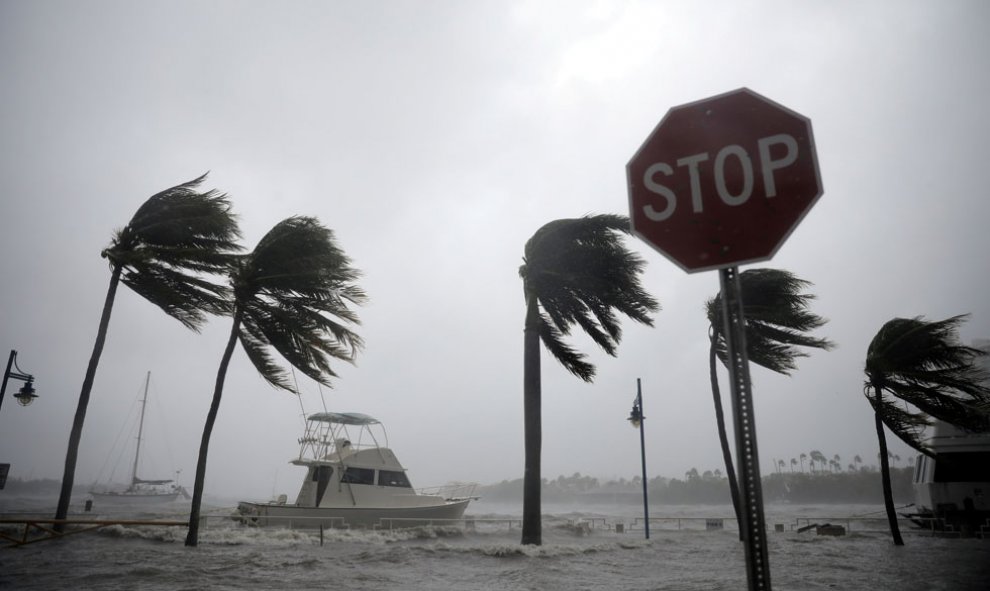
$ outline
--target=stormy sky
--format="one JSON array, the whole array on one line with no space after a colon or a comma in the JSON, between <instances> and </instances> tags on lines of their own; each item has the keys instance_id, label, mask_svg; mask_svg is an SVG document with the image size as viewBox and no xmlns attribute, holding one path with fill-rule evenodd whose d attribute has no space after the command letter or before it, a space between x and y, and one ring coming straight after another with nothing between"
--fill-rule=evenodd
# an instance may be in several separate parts
<instances>
[{"instance_id":1,"label":"stormy sky","mask_svg":"<svg viewBox=\"0 0 990 591\"><path fill-rule=\"evenodd\" d=\"M249 249L277 222L291 215L314 215L332 229L362 275L371 302L359 310L366 347L353 367L339 362L333 390L323 389L327 409L368 413L380 419L416 487L462 479L487 483L522 477L522 285L517 273L525 241L545 222L592 213L628 213L625 165L668 108L745 86L812 119L825 194L770 263L814 283L814 311L831 320L820 333L839 347L804 358L791 378L751 368L762 470L812 450L875 464L877 445L870 408L862 394L864 351L881 324L893 317L972 315L960 332L964 341L990 337L987 264L990 195L987 189L990 6L981 1L761 2L476 1L272 2L242 1L0 1L0 270L0 347L19 351L18 366L36 377L37 401L23 409L11 397L21 383L11 381L0 414L0 461L12 463L11 478L61 478L70 427L110 276L100 252L150 195L210 171L207 186L230 194ZM543 474L630 477L639 473L639 437L626 421L639 377L643 379L649 475L677 476L721 467L708 378L705 300L718 290L718 273L686 274L636 238L627 243L649 261L643 282L662 304L653 329L626 322L617 358L608 357L581 335L571 339L598 367L594 384L579 382L544 353ZM84 429L76 483L108 476L147 371L152 372L145 477L181 470L180 482L188 486L230 319L217 318L195 335L123 286L118 294ZM206 494L254 500L296 491L302 470L286 463L297 453L303 414L324 409L318 387L300 378L301 398L268 387L239 350L231 365L210 452ZM910 451L900 442L891 444L904 463Z\"/></svg>"}]
</instances>

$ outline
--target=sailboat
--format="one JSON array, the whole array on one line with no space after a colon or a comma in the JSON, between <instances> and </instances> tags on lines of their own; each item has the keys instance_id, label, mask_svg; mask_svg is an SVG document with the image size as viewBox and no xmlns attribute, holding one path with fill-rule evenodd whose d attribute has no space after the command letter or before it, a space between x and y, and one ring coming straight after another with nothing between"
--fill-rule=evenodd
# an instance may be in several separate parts
<instances>
[{"instance_id":1,"label":"sailboat","mask_svg":"<svg viewBox=\"0 0 990 591\"><path fill-rule=\"evenodd\" d=\"M131 473L130 485L124 491L89 491L97 506L101 503L132 506L141 506L175 502L181 494L186 499L190 498L184 488L178 485L171 479L146 479L138 477L138 471L145 414L151 371L147 375L141 405L140 419L138 427L137 443Z\"/></svg>"}]
</instances>

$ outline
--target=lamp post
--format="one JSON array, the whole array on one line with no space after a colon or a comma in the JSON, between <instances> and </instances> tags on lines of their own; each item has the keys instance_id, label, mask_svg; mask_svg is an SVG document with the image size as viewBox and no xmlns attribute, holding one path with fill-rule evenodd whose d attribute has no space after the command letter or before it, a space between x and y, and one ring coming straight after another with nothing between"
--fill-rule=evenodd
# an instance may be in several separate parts
<instances>
[{"instance_id":1,"label":"lamp post","mask_svg":"<svg viewBox=\"0 0 990 591\"><path fill-rule=\"evenodd\" d=\"M645 539L650 539L649 526L649 519L646 464L645 453L645 444L644 427L645 417L643 413L641 386L641 380L637 377L637 393L630 416L628 418L633 427L639 429L641 448L642 478L645 532Z\"/></svg>"},{"instance_id":2,"label":"lamp post","mask_svg":"<svg viewBox=\"0 0 990 591\"><path fill-rule=\"evenodd\" d=\"M11 350L7 365L3 377L2 385L0 385L0 408L2 408L2 404L9 377L26 382L17 393L13 397L23 406L29 405L37 397L33 384L34 377L21 371L16 362L17 350ZM12 372L12 367L16 370Z\"/></svg>"}]
</instances>

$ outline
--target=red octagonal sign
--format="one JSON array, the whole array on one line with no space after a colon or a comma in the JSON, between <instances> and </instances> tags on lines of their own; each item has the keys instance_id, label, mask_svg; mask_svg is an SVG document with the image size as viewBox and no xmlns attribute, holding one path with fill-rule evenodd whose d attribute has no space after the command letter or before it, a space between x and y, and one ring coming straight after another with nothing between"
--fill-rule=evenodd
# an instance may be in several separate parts
<instances>
[{"instance_id":1,"label":"red octagonal sign","mask_svg":"<svg viewBox=\"0 0 990 591\"><path fill-rule=\"evenodd\" d=\"M770 259L823 192L809 119L745 88L670 109L627 165L631 222L633 232L689 273Z\"/></svg>"}]
</instances>

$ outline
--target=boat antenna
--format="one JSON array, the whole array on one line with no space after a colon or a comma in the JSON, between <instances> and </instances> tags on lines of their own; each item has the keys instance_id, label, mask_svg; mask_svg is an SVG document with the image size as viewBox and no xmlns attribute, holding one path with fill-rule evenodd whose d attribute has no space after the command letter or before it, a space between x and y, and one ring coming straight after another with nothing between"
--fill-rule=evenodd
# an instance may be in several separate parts
<instances>
[{"instance_id":1,"label":"boat antenna","mask_svg":"<svg viewBox=\"0 0 990 591\"><path fill-rule=\"evenodd\" d=\"M304 430L306 427L306 414L303 403L296 375L294 368L290 368L291 370L296 392L295 393L299 402L301 411L301 416L303 424Z\"/></svg>"},{"instance_id":2,"label":"boat antenna","mask_svg":"<svg viewBox=\"0 0 990 591\"><path fill-rule=\"evenodd\" d=\"M323 407L325 413L328 412L324 395L322 391L322 387L320 383L318 381L317 383L318 389Z\"/></svg>"}]
</instances>

